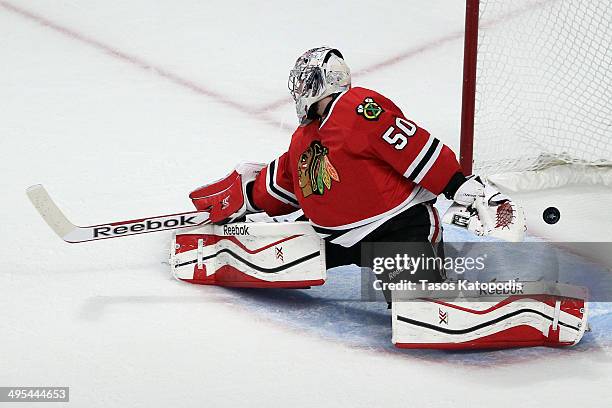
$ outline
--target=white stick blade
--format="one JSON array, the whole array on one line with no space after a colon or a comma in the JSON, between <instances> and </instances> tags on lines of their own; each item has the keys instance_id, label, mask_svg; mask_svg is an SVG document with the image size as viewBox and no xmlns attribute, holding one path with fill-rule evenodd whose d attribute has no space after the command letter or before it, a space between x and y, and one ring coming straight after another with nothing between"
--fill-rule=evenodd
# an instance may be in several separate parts
<instances>
[{"instance_id":1,"label":"white stick blade","mask_svg":"<svg viewBox=\"0 0 612 408\"><path fill-rule=\"evenodd\" d=\"M27 188L26 193L31 202L45 221L58 236L63 239L68 234L77 228L75 225L71 223L53 201L42 184L38 184Z\"/></svg>"}]
</instances>

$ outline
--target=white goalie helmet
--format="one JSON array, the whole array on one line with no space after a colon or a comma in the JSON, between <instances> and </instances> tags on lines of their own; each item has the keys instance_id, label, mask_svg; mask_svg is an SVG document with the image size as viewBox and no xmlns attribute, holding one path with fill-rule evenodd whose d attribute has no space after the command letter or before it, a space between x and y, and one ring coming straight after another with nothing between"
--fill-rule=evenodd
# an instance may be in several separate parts
<instances>
[{"instance_id":1,"label":"white goalie helmet","mask_svg":"<svg viewBox=\"0 0 612 408\"><path fill-rule=\"evenodd\" d=\"M288 83L289 90L295 102L296 112L301 125L307 124L312 119L308 117L309 110L315 103L330 95L348 90L351 85L350 70L346 64L339 50L328 47L319 47L307 51L299 57L290 73Z\"/></svg>"}]
</instances>

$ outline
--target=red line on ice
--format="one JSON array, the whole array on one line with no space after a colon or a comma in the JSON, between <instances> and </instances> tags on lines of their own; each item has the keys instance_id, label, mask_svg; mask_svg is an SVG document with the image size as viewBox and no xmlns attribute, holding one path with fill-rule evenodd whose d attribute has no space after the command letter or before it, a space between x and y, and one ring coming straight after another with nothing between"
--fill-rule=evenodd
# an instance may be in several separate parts
<instances>
[{"instance_id":1,"label":"red line on ice","mask_svg":"<svg viewBox=\"0 0 612 408\"><path fill-rule=\"evenodd\" d=\"M402 62L419 54L444 45L452 41L463 38L463 30L435 39L411 49L405 51L397 55L388 58L384 60L373 64L367 67L352 73L353 78L366 75L372 72L392 66ZM291 98L284 97L269 103L259 108L257 111L261 113L276 109L291 101Z\"/></svg>"},{"instance_id":2,"label":"red line on ice","mask_svg":"<svg viewBox=\"0 0 612 408\"><path fill-rule=\"evenodd\" d=\"M267 116L267 112L278 108L291 101L289 97L283 97L257 108L248 106L235 101L219 93L138 57L130 54L55 22L35 13L14 5L4 0L0 0L0 5L9 11L36 22L68 37L86 44L105 52L114 57L146 71L152 71L164 78L178 85L189 89L198 94L206 96L226 106L277 128L292 130L291 126ZM463 38L463 29L430 41L357 71L352 74L356 77L366 75L372 72L392 66L425 52L442 46L450 42ZM510 12L486 24L488 28L558 0L543 0L532 3L525 7Z\"/></svg>"},{"instance_id":3,"label":"red line on ice","mask_svg":"<svg viewBox=\"0 0 612 408\"><path fill-rule=\"evenodd\" d=\"M464 30L462 30L431 40L423 44L405 51L352 73L353 77L363 76L375 71L389 67L403 62L420 54L443 46L453 41L463 39L464 35ZM492 27L504 22L515 18L527 12L533 11L548 4L559 0L541 0L511 11L483 24L484 27ZM283 97L269 103L259 108L257 111L263 113L268 111L277 109L287 103L291 102L291 98Z\"/></svg>"},{"instance_id":4,"label":"red line on ice","mask_svg":"<svg viewBox=\"0 0 612 408\"><path fill-rule=\"evenodd\" d=\"M176 84L189 89L195 93L209 97L219 103L264 122L265 123L280 128L287 127L283 123L274 120L268 117L264 113L226 97L219 93L154 64L148 62L140 57L127 53L77 31L55 22L33 12L14 5L4 0L0 0L0 5L7 10L55 31L67 37L85 44L102 51L115 58L123 61L148 72L154 72L158 75Z\"/></svg>"}]
</instances>

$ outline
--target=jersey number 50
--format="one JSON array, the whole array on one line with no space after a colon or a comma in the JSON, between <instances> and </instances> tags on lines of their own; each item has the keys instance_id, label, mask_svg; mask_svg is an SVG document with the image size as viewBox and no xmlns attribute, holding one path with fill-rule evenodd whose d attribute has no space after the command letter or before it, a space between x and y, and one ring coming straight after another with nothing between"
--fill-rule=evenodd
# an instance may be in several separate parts
<instances>
[{"instance_id":1,"label":"jersey number 50","mask_svg":"<svg viewBox=\"0 0 612 408\"><path fill-rule=\"evenodd\" d=\"M408 143L408 138L414 135L417 130L417 126L413 123L403 118L397 117L395 123L398 129L399 127L399 132L394 134L397 129L393 126L389 127L382 136L383 140L390 144L394 146L395 149L400 150L404 149Z\"/></svg>"}]
</instances>

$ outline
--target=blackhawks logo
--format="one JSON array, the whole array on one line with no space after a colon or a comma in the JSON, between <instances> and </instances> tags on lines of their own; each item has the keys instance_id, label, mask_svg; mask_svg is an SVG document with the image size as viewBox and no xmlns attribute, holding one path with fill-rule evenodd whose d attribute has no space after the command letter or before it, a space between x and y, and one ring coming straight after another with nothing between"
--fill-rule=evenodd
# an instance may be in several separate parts
<instances>
[{"instance_id":1,"label":"blackhawks logo","mask_svg":"<svg viewBox=\"0 0 612 408\"><path fill-rule=\"evenodd\" d=\"M298 169L299 185L305 198L312 194L319 195L323 195L327 187L328 191L332 186L332 180L339 183L340 179L337 171L328 158L328 149L321 144L320 141L313 141L309 147L300 155L298 163Z\"/></svg>"},{"instance_id":2,"label":"blackhawks logo","mask_svg":"<svg viewBox=\"0 0 612 408\"><path fill-rule=\"evenodd\" d=\"M362 116L366 119L371 121L378 120L379 117L384 111L381 106L374 101L372 97L367 97L361 104L357 106L356 110L357 114Z\"/></svg>"}]
</instances>

